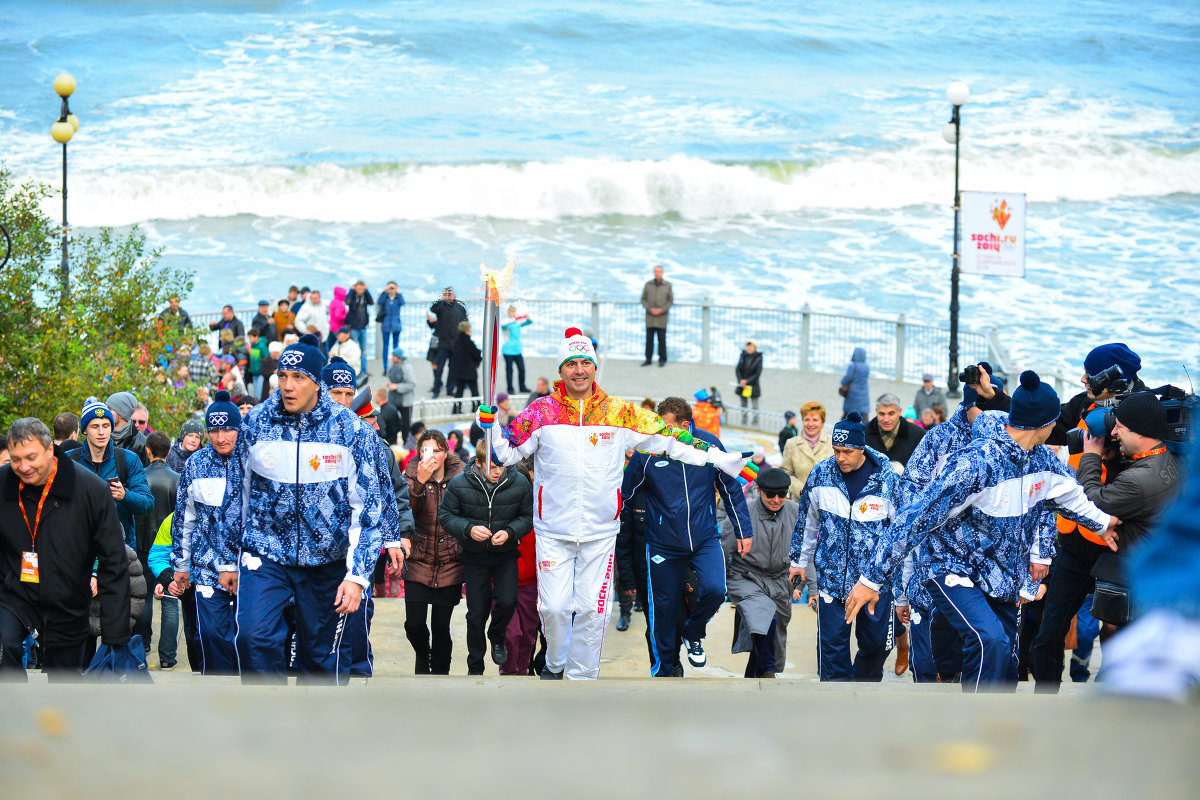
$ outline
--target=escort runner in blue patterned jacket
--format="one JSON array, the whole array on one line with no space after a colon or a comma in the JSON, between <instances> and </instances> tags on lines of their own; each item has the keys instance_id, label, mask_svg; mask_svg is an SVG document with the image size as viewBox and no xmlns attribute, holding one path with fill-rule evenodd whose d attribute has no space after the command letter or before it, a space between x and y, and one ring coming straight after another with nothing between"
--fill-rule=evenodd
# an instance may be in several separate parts
<instances>
[{"instance_id":1,"label":"escort runner in blue patterned jacket","mask_svg":"<svg viewBox=\"0 0 1200 800\"><path fill-rule=\"evenodd\" d=\"M1003 427L1006 422L1010 398L1005 394L1003 382L990 376L991 366L983 361L978 365L982 378L979 384L966 385L963 390L963 400L949 420L930 429L917 445L907 464L902 477L906 497L913 497L926 487L943 468L952 455L968 445L980 431ZM905 595L911 604L910 628L911 662L914 683L944 682L960 672L962 644L953 628L944 620L934 621L936 614L929 593L924 584L928 567L927 547L924 543L908 553L902 569L895 572L891 586L893 595ZM1053 527L1053 515L1047 517Z\"/></svg>"},{"instance_id":2,"label":"escort runner in blue patterned jacket","mask_svg":"<svg viewBox=\"0 0 1200 800\"><path fill-rule=\"evenodd\" d=\"M171 563L175 571L175 583L182 592L190 581L196 588L197 628L202 655L203 674L237 674L238 666L235 642L235 595L237 570L237 549L226 514L238 515L241 506L230 501L242 483L241 466L234 454L242 419L239 409L232 403L228 391L215 392L215 400L206 410L206 421L210 442L187 460L180 481L172 524Z\"/></svg>"},{"instance_id":3,"label":"escort runner in blue patterned jacket","mask_svg":"<svg viewBox=\"0 0 1200 800\"><path fill-rule=\"evenodd\" d=\"M1033 550L1042 514L1055 511L1093 530L1103 530L1115 521L1092 504L1066 467L1049 448L1041 446L1052 430L1059 411L1057 394L1034 373L1027 370L1012 398L1010 417L1003 429L988 425L970 445L954 454L931 483L904 507L879 543L847 605L848 614L869 601L900 565L909 551L927 540L926 584L939 614L944 613L963 639L963 683L965 692L1015 682L1016 603L1027 573L1040 579L1047 570Z\"/></svg>"},{"instance_id":4,"label":"escort runner in blue patterned jacket","mask_svg":"<svg viewBox=\"0 0 1200 800\"><path fill-rule=\"evenodd\" d=\"M865 427L858 412L852 412L833 429L832 442L835 455L818 463L811 471L802 492L792 544L790 576L807 577L804 567L815 554L818 589L818 670L821 681L881 681L883 664L894 643L893 618L890 594L885 588L881 606L847 620L844 602L872 554L876 544L902 504L902 488L887 456L865 445ZM852 662L850 650L850 621L854 621L858 652Z\"/></svg>"},{"instance_id":5,"label":"escort runner in blue patterned jacket","mask_svg":"<svg viewBox=\"0 0 1200 800\"><path fill-rule=\"evenodd\" d=\"M302 683L333 678L340 683L349 679L350 641L343 636L347 617L358 610L381 550L383 506L379 476L377 435L347 409L334 403L319 377L325 362L316 337L307 334L280 355L277 370L279 389L247 415L235 453L245 473L238 501L242 507L238 621L238 648L244 681L286 683L284 644L288 632L281 619L284 606L294 598L297 622L296 661Z\"/></svg>"}]
</instances>

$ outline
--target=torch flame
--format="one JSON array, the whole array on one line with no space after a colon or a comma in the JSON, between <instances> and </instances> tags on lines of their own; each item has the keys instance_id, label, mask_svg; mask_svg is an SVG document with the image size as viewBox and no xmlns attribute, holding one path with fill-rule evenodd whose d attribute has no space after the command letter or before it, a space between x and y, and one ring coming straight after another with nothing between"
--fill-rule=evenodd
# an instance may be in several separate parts
<instances>
[{"instance_id":1,"label":"torch flame","mask_svg":"<svg viewBox=\"0 0 1200 800\"><path fill-rule=\"evenodd\" d=\"M491 270L485 264L481 263L480 268L480 275L484 285L485 299L498 303L501 297L509 292L514 282L514 275L517 264L516 260L510 257L506 261L505 266L498 270Z\"/></svg>"}]
</instances>

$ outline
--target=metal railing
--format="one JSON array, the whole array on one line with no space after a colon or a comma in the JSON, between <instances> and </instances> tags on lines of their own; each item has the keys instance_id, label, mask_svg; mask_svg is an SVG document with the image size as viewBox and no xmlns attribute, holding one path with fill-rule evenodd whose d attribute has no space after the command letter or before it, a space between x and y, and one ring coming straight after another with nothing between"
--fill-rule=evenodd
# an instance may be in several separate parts
<instances>
[{"instance_id":1,"label":"metal railing","mask_svg":"<svg viewBox=\"0 0 1200 800\"><path fill-rule=\"evenodd\" d=\"M865 347L873 372L892 376L897 381L918 381L924 372L932 373L939 385L948 373L949 329L909 323L904 314L891 318L822 313L806 305L800 309L764 308L717 305L709 297L700 303L677 303L669 309L668 352L672 361L735 364L746 340L755 340L771 368L842 373L855 347ZM643 359L645 350L645 311L639 302L602 300L595 294L590 299L554 300L516 298L502 303L501 324L508 320L507 308L511 303L534 322L522 332L523 353L528 357L554 357L563 329L576 325L597 340L601 356L619 359ZM987 333L959 330L960 365L986 360L1004 374L1008 359L993 329ZM400 345L409 357L424 361L432 333L426 322L427 303L405 305L402 309ZM367 337L367 359L378 358L383 344L380 326L372 321L372 335ZM482 298L464 300L470 320L482 320ZM221 318L219 313L192 314L194 324L204 327ZM256 310L234 312L248 329ZM212 333L209 342L216 346L217 335Z\"/></svg>"}]
</instances>

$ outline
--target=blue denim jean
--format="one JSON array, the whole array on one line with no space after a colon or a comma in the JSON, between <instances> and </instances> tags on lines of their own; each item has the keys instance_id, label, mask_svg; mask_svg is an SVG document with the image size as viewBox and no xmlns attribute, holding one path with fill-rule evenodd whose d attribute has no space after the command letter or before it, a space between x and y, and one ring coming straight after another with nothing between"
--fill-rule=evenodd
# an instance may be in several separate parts
<instances>
[{"instance_id":1,"label":"blue denim jean","mask_svg":"<svg viewBox=\"0 0 1200 800\"><path fill-rule=\"evenodd\" d=\"M160 629L158 645L159 664L173 664L177 662L177 647L180 604L178 598L166 595L159 601L160 609Z\"/></svg>"},{"instance_id":2,"label":"blue denim jean","mask_svg":"<svg viewBox=\"0 0 1200 800\"><path fill-rule=\"evenodd\" d=\"M399 346L400 340L400 331L390 332L381 329L382 337L382 349L380 355L380 359L385 366L390 363L390 356L393 349Z\"/></svg>"}]
</instances>

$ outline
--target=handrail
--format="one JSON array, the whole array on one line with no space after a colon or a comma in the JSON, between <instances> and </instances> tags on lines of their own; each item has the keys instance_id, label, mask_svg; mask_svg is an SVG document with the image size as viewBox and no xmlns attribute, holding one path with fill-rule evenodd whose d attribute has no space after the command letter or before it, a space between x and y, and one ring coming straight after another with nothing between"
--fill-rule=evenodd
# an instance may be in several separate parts
<instances>
[{"instance_id":1,"label":"handrail","mask_svg":"<svg viewBox=\"0 0 1200 800\"><path fill-rule=\"evenodd\" d=\"M807 304L798 309L720 305L707 298L700 302L680 302L670 308L668 320L668 349L672 360L697 363L735 363L747 339L754 339L769 356L772 368L843 372L855 346L866 347L872 370L900 381L919 381L922 373L931 373L939 383L948 372L948 328L911 323L903 313L894 318L828 313L814 310ZM608 358L640 360L644 355L645 317L640 302L603 300L595 293L589 298L566 300L514 298L502 304L502 322L507 319L506 308L511 303L536 323L522 335L525 356L554 357L562 329L577 325L597 340L600 353ZM960 364L986 360L1003 373L1009 361L994 329L988 332L959 331ZM431 330L426 323L427 303L411 303L402 307L400 345L411 357L423 359L429 347ZM382 349L382 335L372 316L373 335L367 338L367 359L376 359ZM464 299L470 320L482 318L482 298ZM203 327L220 318L219 312L191 314L194 323ZM234 311L247 327L257 310Z\"/></svg>"}]
</instances>

